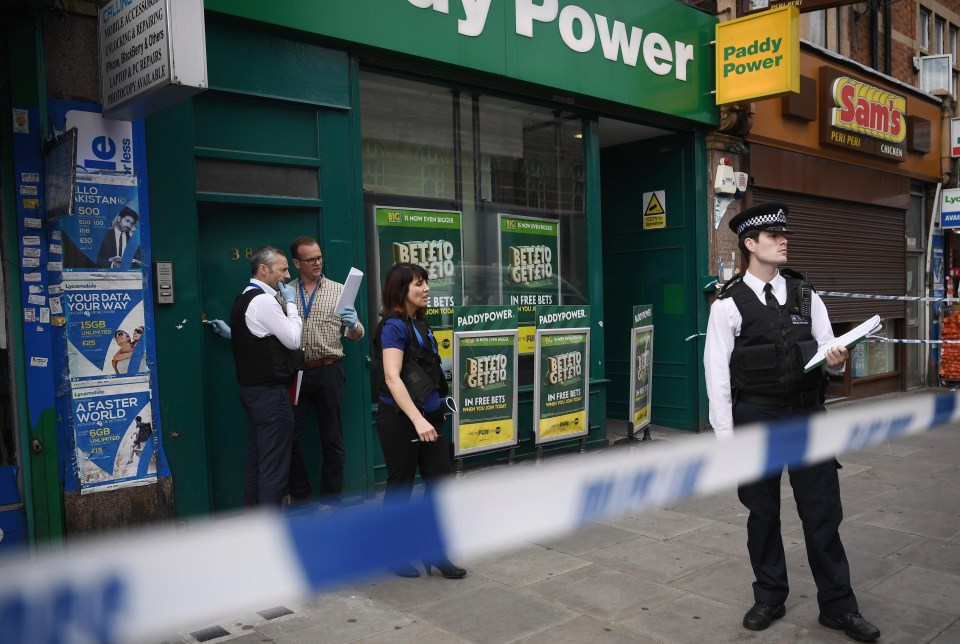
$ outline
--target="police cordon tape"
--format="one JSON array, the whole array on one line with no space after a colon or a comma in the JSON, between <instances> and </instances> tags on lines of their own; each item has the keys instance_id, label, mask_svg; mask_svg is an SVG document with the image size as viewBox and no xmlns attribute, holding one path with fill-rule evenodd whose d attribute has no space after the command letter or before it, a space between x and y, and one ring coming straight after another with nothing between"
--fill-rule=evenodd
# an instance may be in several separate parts
<instances>
[{"instance_id":1,"label":"police cordon tape","mask_svg":"<svg viewBox=\"0 0 960 644\"><path fill-rule=\"evenodd\" d=\"M817 289L817 293L822 297L837 297L861 299L921 302L934 302L953 303L960 302L960 298L956 297L920 296L910 296L902 295L898 296L888 295L868 294L834 291L830 291Z\"/></svg>"},{"instance_id":2,"label":"police cordon tape","mask_svg":"<svg viewBox=\"0 0 960 644\"><path fill-rule=\"evenodd\" d=\"M916 339L887 338L879 336L868 335L861 342L904 344L960 344L960 340L938 340ZM707 333L699 332L685 338L685 342L702 336L705 337Z\"/></svg>"},{"instance_id":3,"label":"police cordon tape","mask_svg":"<svg viewBox=\"0 0 960 644\"><path fill-rule=\"evenodd\" d=\"M867 294L816 289L816 292L822 297L837 297L859 299L886 300L893 301L928 302L956 303L960 301L960 297L921 296ZM714 285L719 290L724 284L715 279L704 286L704 289Z\"/></svg>"},{"instance_id":4,"label":"police cordon tape","mask_svg":"<svg viewBox=\"0 0 960 644\"><path fill-rule=\"evenodd\" d=\"M67 642L131 642L166 636L193 624L297 600L348 581L384 572L395 564L446 555L460 562L528 543L558 538L593 520L610 519L641 508L662 507L682 499L725 489L778 471L785 465L811 464L884 441L960 420L960 393L917 395L865 405L852 405L822 414L739 427L730 440L718 441L708 434L674 442L657 442L632 449L615 449L479 471L461 479L448 478L408 505L366 506L327 515L283 515L265 511L223 519L212 519L179 531L173 528L136 530L123 536L70 543L64 551L0 560L0 641L13 644Z\"/></svg>"}]
</instances>

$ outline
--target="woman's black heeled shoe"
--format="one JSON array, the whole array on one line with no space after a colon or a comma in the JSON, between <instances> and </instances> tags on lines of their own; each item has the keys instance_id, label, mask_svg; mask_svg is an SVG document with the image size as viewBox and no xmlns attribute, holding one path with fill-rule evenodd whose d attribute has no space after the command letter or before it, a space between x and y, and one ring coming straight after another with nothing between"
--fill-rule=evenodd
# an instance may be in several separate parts
<instances>
[{"instance_id":1,"label":"woman's black heeled shoe","mask_svg":"<svg viewBox=\"0 0 960 644\"><path fill-rule=\"evenodd\" d=\"M402 563L404 564L399 564L391 568L392 572L399 577L415 578L420 576L420 572L412 565L408 563ZM429 568L427 572L429 573Z\"/></svg>"},{"instance_id":2,"label":"woman's black heeled shoe","mask_svg":"<svg viewBox=\"0 0 960 644\"><path fill-rule=\"evenodd\" d=\"M423 562L428 576L432 575L431 567L436 567L443 577L449 579L459 579L466 576L466 570L455 565L448 560L445 559L438 562L429 562L425 560Z\"/></svg>"}]
</instances>

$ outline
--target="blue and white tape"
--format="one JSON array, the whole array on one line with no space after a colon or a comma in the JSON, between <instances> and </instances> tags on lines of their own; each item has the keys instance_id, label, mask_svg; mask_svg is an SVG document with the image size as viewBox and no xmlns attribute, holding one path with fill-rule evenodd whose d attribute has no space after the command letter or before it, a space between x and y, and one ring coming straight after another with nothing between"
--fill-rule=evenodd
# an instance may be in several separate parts
<instances>
[{"instance_id":1,"label":"blue and white tape","mask_svg":"<svg viewBox=\"0 0 960 644\"><path fill-rule=\"evenodd\" d=\"M408 505L364 508L327 515L283 516L265 511L226 519L212 520L185 530L163 529L139 530L120 537L71 544L67 550L0 561L0 641L13 643L80 642L123 642L156 639L181 628L231 614L297 600L340 583L386 570L391 565L444 554L460 561L572 532L589 520L611 518L643 508L664 506L683 498L707 494L778 471L782 466L818 462L899 436L918 433L937 425L960 420L960 393L912 396L868 405L851 406L816 415L738 428L732 439L718 442L710 435L629 450L617 449L478 472L462 479L448 479Z\"/></svg>"},{"instance_id":2,"label":"blue and white tape","mask_svg":"<svg viewBox=\"0 0 960 644\"><path fill-rule=\"evenodd\" d=\"M848 292L823 290L817 289L817 293L823 297L837 297L859 299L896 301L923 302L936 302L951 303L960 302L960 298L954 297L918 296L907 296L903 295L899 296L887 295L854 293Z\"/></svg>"}]
</instances>

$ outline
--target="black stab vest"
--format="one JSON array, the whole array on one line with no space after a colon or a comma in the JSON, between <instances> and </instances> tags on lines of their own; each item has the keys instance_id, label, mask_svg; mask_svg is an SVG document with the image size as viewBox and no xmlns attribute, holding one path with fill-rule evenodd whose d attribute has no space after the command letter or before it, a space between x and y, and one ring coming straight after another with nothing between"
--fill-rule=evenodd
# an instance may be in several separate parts
<instances>
[{"instance_id":1,"label":"black stab vest","mask_svg":"<svg viewBox=\"0 0 960 644\"><path fill-rule=\"evenodd\" d=\"M265 293L258 288L253 288L239 295L236 299L231 312L230 321L233 349L238 383L245 386L256 386L287 385L291 384L298 370L302 369L304 364L304 353L299 348L291 350L284 346L278 338L272 335L261 338L254 336L247 326L245 316L247 310L254 297Z\"/></svg>"},{"instance_id":2,"label":"black stab vest","mask_svg":"<svg viewBox=\"0 0 960 644\"><path fill-rule=\"evenodd\" d=\"M731 386L737 392L774 397L790 396L819 390L822 380L822 368L817 368L808 373L803 372L804 366L817 351L817 343L812 334L811 317L800 314L800 287L802 280L786 276L787 301L775 311L761 302L754 291L740 280L721 293L720 298L731 297L738 309L742 318L740 335L736 337L730 361Z\"/></svg>"},{"instance_id":3,"label":"black stab vest","mask_svg":"<svg viewBox=\"0 0 960 644\"><path fill-rule=\"evenodd\" d=\"M405 322L408 332L408 339L403 355L403 364L401 368L401 378L408 369L408 364L412 362L421 366L435 389L439 392L440 396L446 396L448 392L448 384L443 371L435 340L431 341L433 337L428 324L423 319L409 318ZM394 398L386 384L383 365L382 331L385 323L391 318L403 319L395 314L388 314L378 324L373 340L373 349L371 370L373 391L378 398ZM413 328L414 324L427 346L422 346L417 339ZM405 382L409 392L413 388ZM422 404L422 401L414 400L415 404Z\"/></svg>"}]
</instances>

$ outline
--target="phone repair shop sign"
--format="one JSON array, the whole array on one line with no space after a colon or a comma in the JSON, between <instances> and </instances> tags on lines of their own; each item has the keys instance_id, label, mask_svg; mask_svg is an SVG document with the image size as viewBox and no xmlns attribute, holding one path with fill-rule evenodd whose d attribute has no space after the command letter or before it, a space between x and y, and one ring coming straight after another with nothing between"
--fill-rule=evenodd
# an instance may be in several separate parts
<instances>
[{"instance_id":1,"label":"phone repair shop sign","mask_svg":"<svg viewBox=\"0 0 960 644\"><path fill-rule=\"evenodd\" d=\"M960 189L944 189L942 192L941 209L941 227L955 229L960 227Z\"/></svg>"},{"instance_id":2,"label":"phone repair shop sign","mask_svg":"<svg viewBox=\"0 0 960 644\"><path fill-rule=\"evenodd\" d=\"M791 5L716 24L716 104L721 105L779 96L790 92L800 93L799 54L799 10L792 5Z\"/></svg>"},{"instance_id":3,"label":"phone repair shop sign","mask_svg":"<svg viewBox=\"0 0 960 644\"><path fill-rule=\"evenodd\" d=\"M198 93L207 87L205 36L203 0L109 0L100 7L98 14L98 40L101 102L105 116L115 119L132 120L141 118Z\"/></svg>"}]
</instances>

